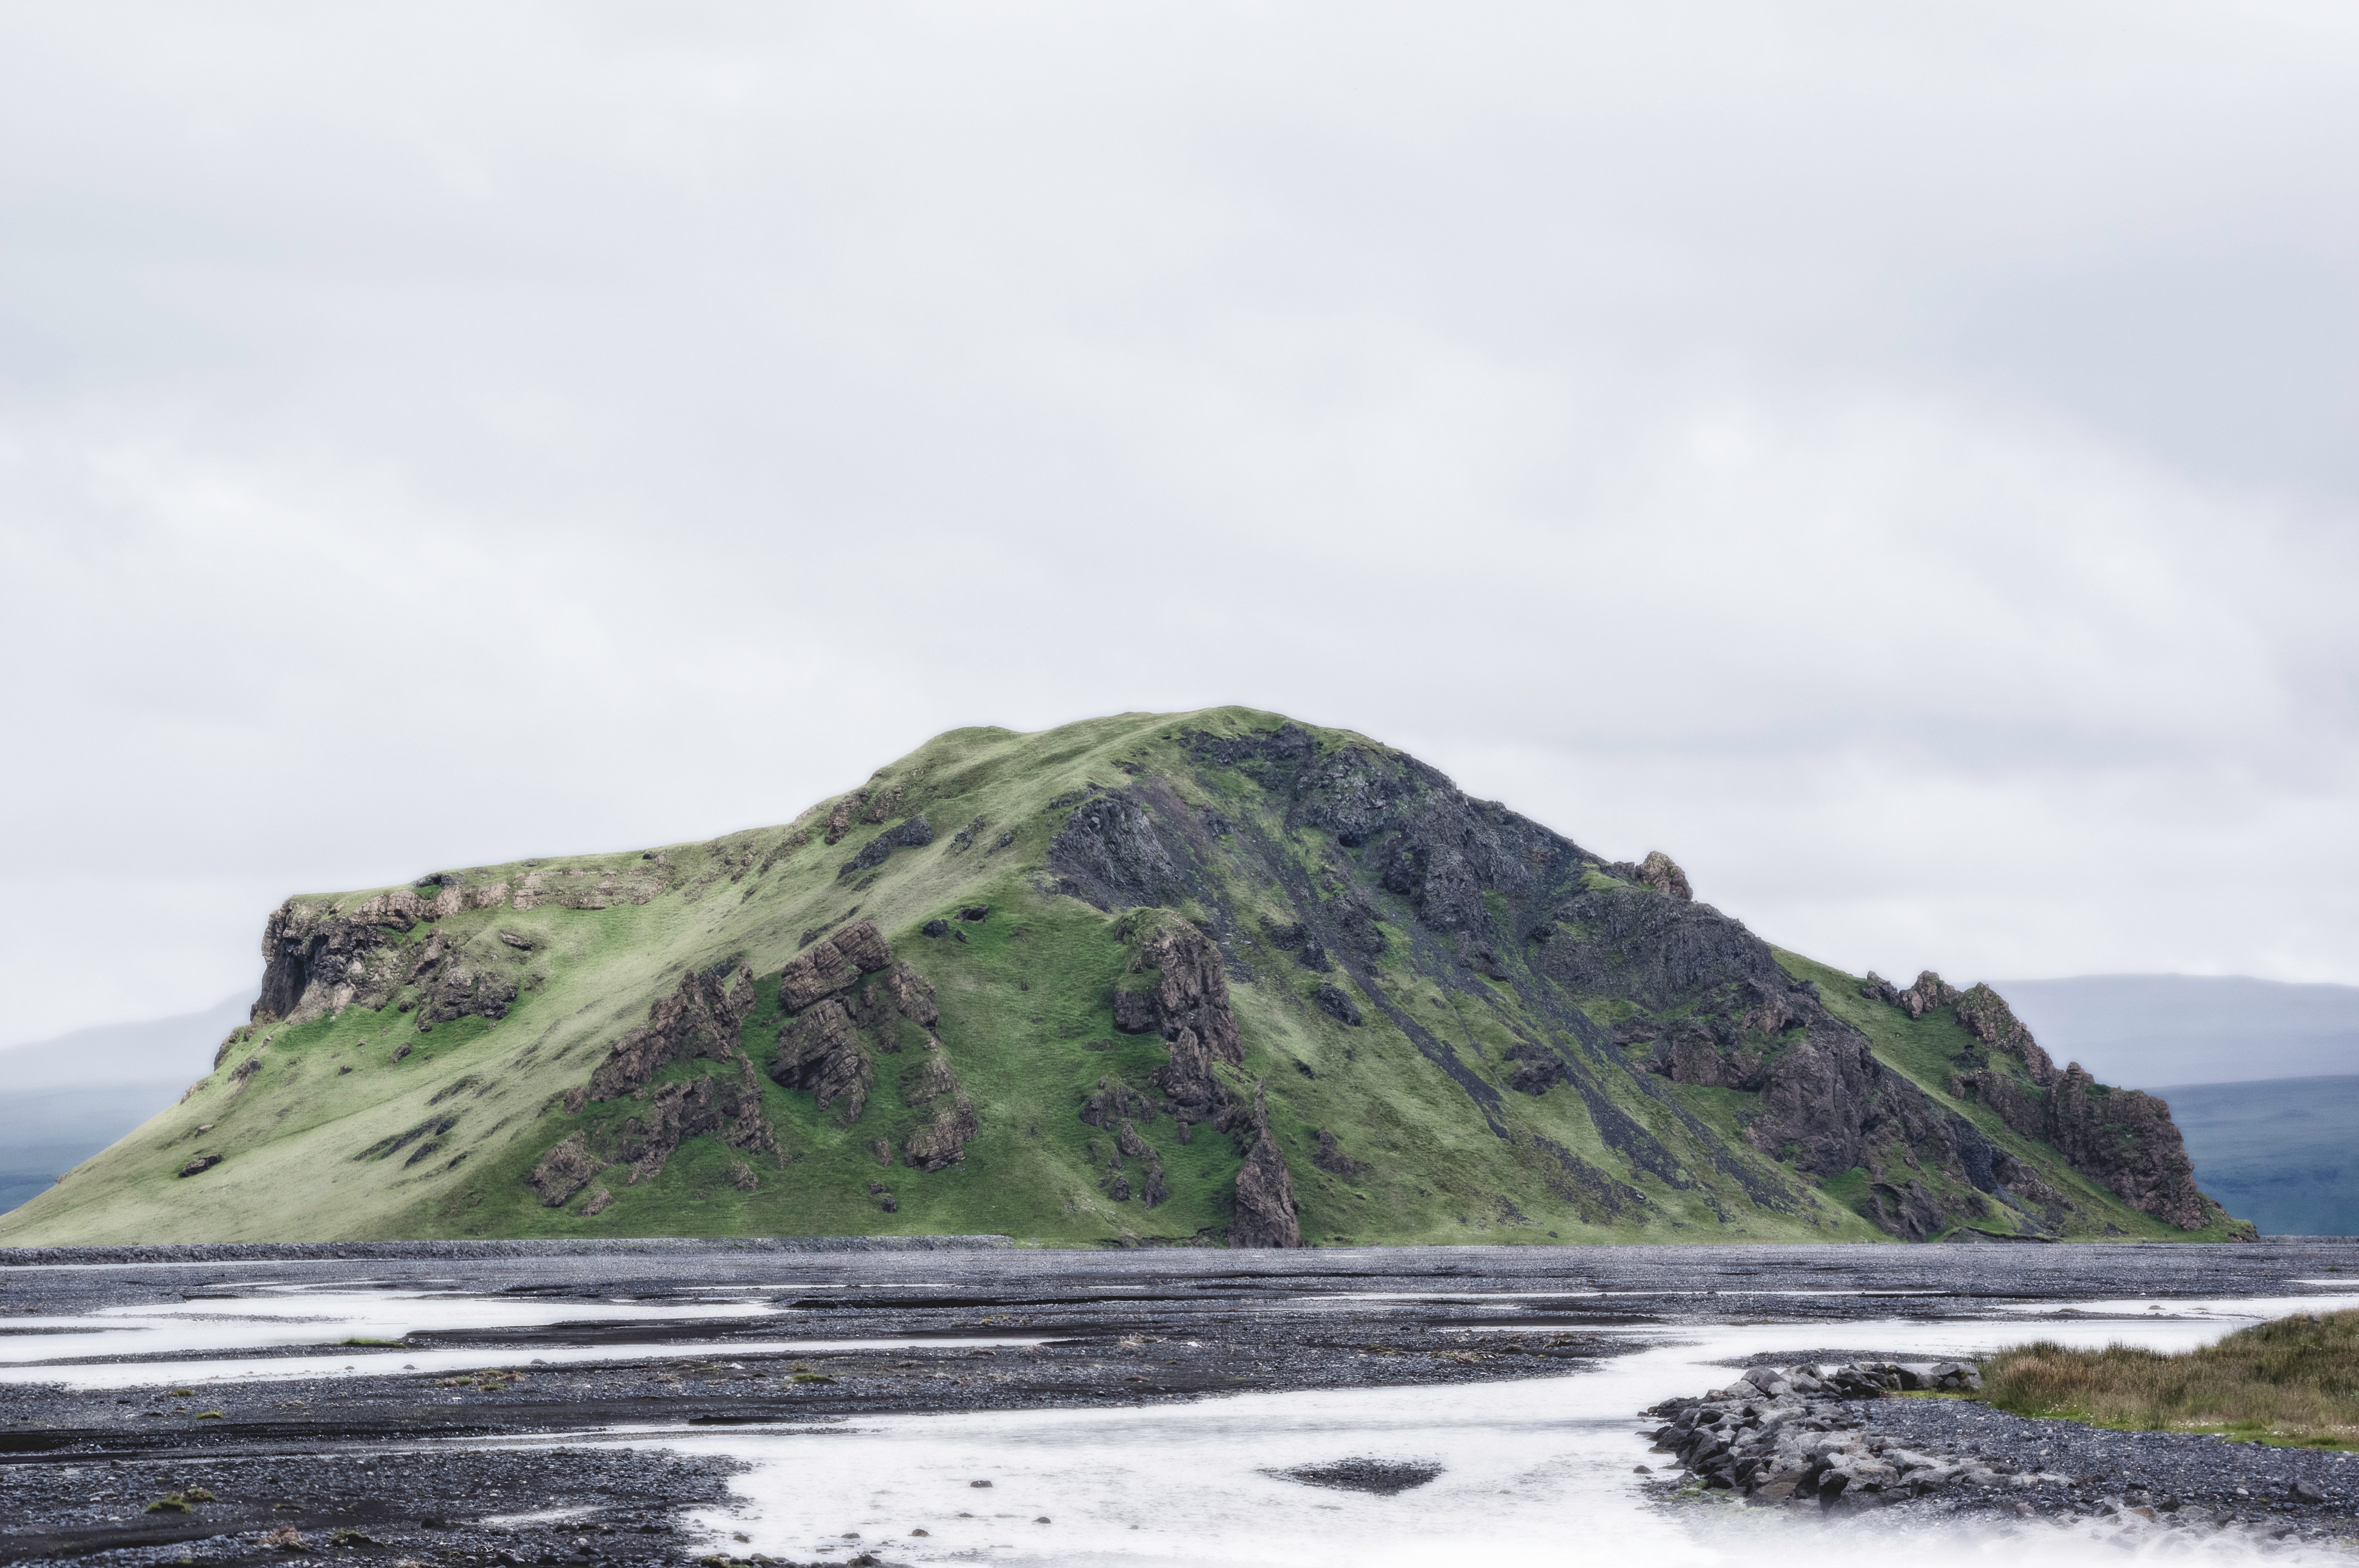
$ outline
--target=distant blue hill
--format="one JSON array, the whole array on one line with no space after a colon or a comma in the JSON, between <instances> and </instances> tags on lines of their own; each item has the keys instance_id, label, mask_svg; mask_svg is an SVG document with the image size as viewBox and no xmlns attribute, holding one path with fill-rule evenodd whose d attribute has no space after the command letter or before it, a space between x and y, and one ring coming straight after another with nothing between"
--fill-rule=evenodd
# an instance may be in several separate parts
<instances>
[{"instance_id":1,"label":"distant blue hill","mask_svg":"<svg viewBox=\"0 0 2359 1568\"><path fill-rule=\"evenodd\" d=\"M2056 1061L2077 1060L2102 1081L2150 1090L2169 1102L2203 1188L2268 1234L2359 1235L2359 986L2285 983L2239 977L2096 976L1994 983Z\"/></svg>"},{"instance_id":2,"label":"distant blue hill","mask_svg":"<svg viewBox=\"0 0 2359 1568\"><path fill-rule=\"evenodd\" d=\"M2093 976L1992 982L2059 1065L2075 1059L2104 1083L2149 1089L2161 1085L2199 1085L2359 1074L2359 986L2294 984L2238 977L2163 976Z\"/></svg>"},{"instance_id":3,"label":"distant blue hill","mask_svg":"<svg viewBox=\"0 0 2359 1568\"><path fill-rule=\"evenodd\" d=\"M2359 1236L2359 1075L2168 1087L2155 1090L2168 1102L2183 1134L2201 1188L2267 1234Z\"/></svg>"},{"instance_id":4,"label":"distant blue hill","mask_svg":"<svg viewBox=\"0 0 2359 1568\"><path fill-rule=\"evenodd\" d=\"M228 1030L245 1020L251 993L243 993L200 1012L167 1019L92 1027L52 1039L0 1049L0 1213L17 1206L50 1185L59 1174L103 1150L174 1102L188 1085L209 1070L213 1054Z\"/></svg>"}]
</instances>

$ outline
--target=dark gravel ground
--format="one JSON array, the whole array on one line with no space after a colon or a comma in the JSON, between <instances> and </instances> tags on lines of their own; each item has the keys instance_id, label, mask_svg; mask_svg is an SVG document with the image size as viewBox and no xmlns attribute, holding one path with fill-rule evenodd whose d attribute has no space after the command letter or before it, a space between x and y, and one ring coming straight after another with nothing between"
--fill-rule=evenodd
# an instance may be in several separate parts
<instances>
[{"instance_id":1,"label":"dark gravel ground","mask_svg":"<svg viewBox=\"0 0 2359 1568\"><path fill-rule=\"evenodd\" d=\"M2066 1421L2019 1417L1964 1400L1903 1397L1854 1404L1864 1428L1908 1447L2000 1462L1993 1467L2060 1473L2078 1483L2060 1498L2051 1491L2032 1497L2037 1510L2109 1513L2137 1507L2209 1522L2290 1527L2339 1537L2359 1535L2359 1456L2344 1452L2269 1446L2192 1433L2114 1432ZM2015 1497L1955 1489L1899 1506L1905 1509L1931 1512L2014 1512ZM2295 1496L2298 1482L2318 1501Z\"/></svg>"},{"instance_id":2,"label":"dark gravel ground","mask_svg":"<svg viewBox=\"0 0 2359 1568\"><path fill-rule=\"evenodd\" d=\"M2228 1246L1508 1248L1248 1253L1190 1250L1090 1254L982 1247L845 1251L797 1244L427 1244L344 1249L156 1249L59 1257L0 1251L0 1337L10 1315L80 1315L105 1306L164 1307L250 1292L265 1281L529 1298L549 1304L551 1324L520 1330L416 1333L393 1348L351 1350L356 1371L343 1378L206 1385L203 1400L169 1398L167 1386L74 1393L53 1385L0 1387L0 1561L77 1559L108 1564L284 1561L265 1533L290 1524L314 1554L386 1564L677 1562L710 1551L703 1535L673 1529L680 1510L723 1500L729 1467L598 1441L606 1429L810 1428L880 1412L1148 1403L1240 1391L1474 1381L1581 1370L1626 1347L1610 1327L1773 1322L1822 1325L1831 1343L1857 1320L1981 1318L2001 1303L2292 1293L2332 1267L2359 1272L2359 1244ZM716 1293L765 1303L751 1318L567 1324L565 1303L709 1301ZM545 1348L652 1344L693 1350L683 1358L533 1365ZM456 1348L482 1354L463 1385L400 1366L407 1354ZM747 1344L783 1338L872 1341L874 1348L787 1357L747 1352ZM928 1342L983 1336L1038 1337L1044 1344L977 1352ZM186 1512L145 1513L147 1503L194 1486L215 1494Z\"/></svg>"}]
</instances>

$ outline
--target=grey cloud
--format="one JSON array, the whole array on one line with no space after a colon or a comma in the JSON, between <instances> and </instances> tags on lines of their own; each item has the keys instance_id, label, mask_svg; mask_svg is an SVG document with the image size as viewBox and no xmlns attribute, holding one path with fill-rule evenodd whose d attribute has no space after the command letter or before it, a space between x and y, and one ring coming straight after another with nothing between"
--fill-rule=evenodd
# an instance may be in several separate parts
<instances>
[{"instance_id":1,"label":"grey cloud","mask_svg":"<svg viewBox=\"0 0 2359 1568\"><path fill-rule=\"evenodd\" d=\"M0 572L12 586L0 709L26 760L5 783L10 1035L194 1006L249 974L261 914L281 893L538 850L654 842L782 818L943 727L1243 700L1376 733L1603 848L1673 849L1709 895L1777 938L1851 966L2036 974L2167 968L2353 980L2353 773L2351 253L2359 106L2344 22L2312 7L1986 7L1953 14L1812 6L1150 7L445 8L377 14L263 6L12 12L0 38Z\"/></svg>"}]
</instances>

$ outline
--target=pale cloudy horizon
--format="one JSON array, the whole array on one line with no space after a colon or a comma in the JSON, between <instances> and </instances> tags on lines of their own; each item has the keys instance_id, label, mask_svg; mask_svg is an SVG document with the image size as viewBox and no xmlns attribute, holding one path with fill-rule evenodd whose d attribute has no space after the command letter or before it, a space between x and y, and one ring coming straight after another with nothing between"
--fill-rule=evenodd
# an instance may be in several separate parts
<instances>
[{"instance_id":1,"label":"pale cloudy horizon","mask_svg":"<svg viewBox=\"0 0 2359 1568\"><path fill-rule=\"evenodd\" d=\"M287 893L400 881L444 866L676 841L787 819L945 729L1241 703L1366 732L1604 853L1670 852L1707 898L1776 942L1852 969L1973 977L2181 972L2359 984L2358 300L2359 16L2324 5L1351 6L0 6L0 568L9 584L5 945L11 1042L201 1008L254 977L262 920Z\"/></svg>"}]
</instances>

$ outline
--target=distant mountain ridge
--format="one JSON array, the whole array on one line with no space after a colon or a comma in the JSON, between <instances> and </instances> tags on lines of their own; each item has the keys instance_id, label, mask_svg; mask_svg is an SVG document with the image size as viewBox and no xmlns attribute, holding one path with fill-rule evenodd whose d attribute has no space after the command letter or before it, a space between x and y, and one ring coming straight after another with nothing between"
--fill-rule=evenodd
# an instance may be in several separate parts
<instances>
[{"instance_id":1,"label":"distant mountain ridge","mask_svg":"<svg viewBox=\"0 0 2359 1568\"><path fill-rule=\"evenodd\" d=\"M2359 1073L2359 986L2280 982L2243 977L2118 975L1996 982L2014 1008L2056 1057L2079 1060L2093 1073L2110 1081L2152 1089L2159 1085L2229 1083Z\"/></svg>"},{"instance_id":2,"label":"distant mountain ridge","mask_svg":"<svg viewBox=\"0 0 2359 1568\"><path fill-rule=\"evenodd\" d=\"M1484 1240L2121 1237L2225 1238L2249 1231L2202 1194L2161 1102L2055 1065L1996 992L1922 976L1906 990L1777 949L1702 901L1668 855L1611 861L1367 738L1243 709L1120 716L1038 733L953 730L786 826L632 854L555 858L434 873L408 886L290 898L266 923L260 997L183 1101L0 1222L6 1242L437 1236L1001 1232L1058 1243L1245 1246Z\"/></svg>"},{"instance_id":3,"label":"distant mountain ridge","mask_svg":"<svg viewBox=\"0 0 2359 1568\"><path fill-rule=\"evenodd\" d=\"M202 1076L223 1032L246 1021L251 999L241 994L198 1012L170 1018L90 1027L50 1039L0 1049L0 1213L13 1208L49 1189L58 1175L102 1151L170 1105L191 1081Z\"/></svg>"}]
</instances>

